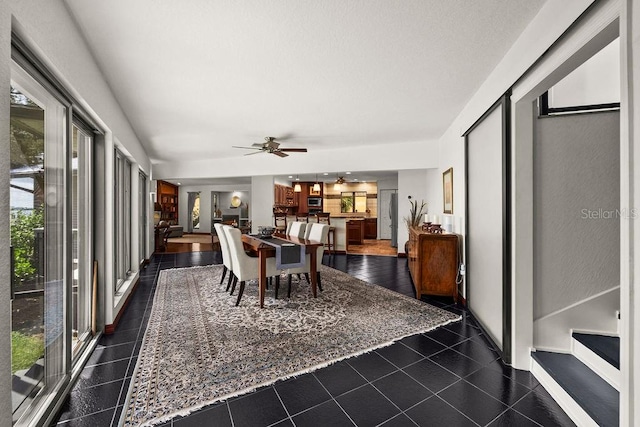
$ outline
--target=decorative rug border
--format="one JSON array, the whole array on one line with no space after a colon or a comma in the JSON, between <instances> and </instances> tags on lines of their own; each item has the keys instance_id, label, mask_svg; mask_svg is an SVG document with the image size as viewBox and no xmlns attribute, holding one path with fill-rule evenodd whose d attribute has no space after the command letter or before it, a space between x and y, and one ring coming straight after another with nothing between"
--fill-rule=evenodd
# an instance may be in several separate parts
<instances>
[{"instance_id":1,"label":"decorative rug border","mask_svg":"<svg viewBox=\"0 0 640 427\"><path fill-rule=\"evenodd\" d=\"M461 320L462 316L458 315L457 317L432 327L421 330L404 335L387 342L344 356L316 365L312 367L279 377L273 380L266 381L255 386L239 390L236 392L227 394L191 407L155 418L139 425L142 426L151 426L169 421L177 417L182 417L187 416L202 409L207 406L222 402L232 398L253 392L260 388L272 385L280 381L284 381L293 378L330 366L341 361L353 358L391 345L407 337L420 334L431 331L449 324L457 322ZM118 425L123 427L127 411L127 405L131 398L134 386L134 380L140 365L140 357L138 357L131 379L119 421ZM207 268L215 267L217 265L209 265L205 266L179 267L168 269L163 269L160 273L173 270L181 270ZM429 304L405 295L395 292L376 284L370 284L378 287L382 290L406 298L415 302L419 301L424 304ZM142 340L141 349L144 342L149 331L149 325L148 323ZM156 295L154 290L154 304ZM327 266L322 266L325 268L332 268Z\"/></svg>"}]
</instances>

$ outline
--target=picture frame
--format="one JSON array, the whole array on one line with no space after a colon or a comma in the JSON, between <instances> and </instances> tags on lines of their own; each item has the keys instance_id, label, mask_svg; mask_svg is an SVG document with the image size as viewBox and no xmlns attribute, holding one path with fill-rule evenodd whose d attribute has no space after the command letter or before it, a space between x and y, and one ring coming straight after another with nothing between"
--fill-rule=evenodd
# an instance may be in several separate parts
<instances>
[{"instance_id":1,"label":"picture frame","mask_svg":"<svg viewBox=\"0 0 640 427\"><path fill-rule=\"evenodd\" d=\"M453 169L449 167L443 174L443 214L453 214Z\"/></svg>"}]
</instances>

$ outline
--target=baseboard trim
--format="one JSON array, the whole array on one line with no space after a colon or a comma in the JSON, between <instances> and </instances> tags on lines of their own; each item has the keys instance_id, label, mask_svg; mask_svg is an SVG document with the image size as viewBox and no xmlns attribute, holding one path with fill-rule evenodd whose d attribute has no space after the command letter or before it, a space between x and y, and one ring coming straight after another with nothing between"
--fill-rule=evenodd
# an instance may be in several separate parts
<instances>
[{"instance_id":1,"label":"baseboard trim","mask_svg":"<svg viewBox=\"0 0 640 427\"><path fill-rule=\"evenodd\" d=\"M138 277L121 308L114 320L112 324L107 324L104 331L105 335L110 335L114 333L118 325L120 319L123 313L127 307L133 295L136 291L140 281L140 277Z\"/></svg>"}]
</instances>

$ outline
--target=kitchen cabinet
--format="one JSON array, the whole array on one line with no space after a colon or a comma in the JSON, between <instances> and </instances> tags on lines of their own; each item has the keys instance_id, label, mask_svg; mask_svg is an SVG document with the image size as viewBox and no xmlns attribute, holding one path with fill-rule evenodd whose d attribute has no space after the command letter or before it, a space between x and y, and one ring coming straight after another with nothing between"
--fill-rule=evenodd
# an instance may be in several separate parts
<instances>
[{"instance_id":1,"label":"kitchen cabinet","mask_svg":"<svg viewBox=\"0 0 640 427\"><path fill-rule=\"evenodd\" d=\"M276 184L274 187L274 205L277 207L292 207L297 206L297 200L294 192L292 187Z\"/></svg>"},{"instance_id":2,"label":"kitchen cabinet","mask_svg":"<svg viewBox=\"0 0 640 427\"><path fill-rule=\"evenodd\" d=\"M445 296L451 296L457 303L457 287L456 280L458 264L459 243L457 234L449 233L428 233L418 229L410 228L409 233L408 258L409 268L416 292L416 296L419 300L422 294Z\"/></svg>"},{"instance_id":3,"label":"kitchen cabinet","mask_svg":"<svg viewBox=\"0 0 640 427\"><path fill-rule=\"evenodd\" d=\"M364 221L364 239L377 239L377 218L365 218Z\"/></svg>"},{"instance_id":4,"label":"kitchen cabinet","mask_svg":"<svg viewBox=\"0 0 640 427\"><path fill-rule=\"evenodd\" d=\"M360 219L356 220L348 220L346 223L347 245L352 244L362 245L364 236L364 220Z\"/></svg>"},{"instance_id":5,"label":"kitchen cabinet","mask_svg":"<svg viewBox=\"0 0 640 427\"><path fill-rule=\"evenodd\" d=\"M301 192L295 193L298 201L297 205L299 213L309 213L309 209L316 211L322 211L322 206L318 206L308 207L308 197L318 197L322 198L323 194L322 185L319 193L313 191L313 186L316 182L297 182L301 187Z\"/></svg>"}]
</instances>

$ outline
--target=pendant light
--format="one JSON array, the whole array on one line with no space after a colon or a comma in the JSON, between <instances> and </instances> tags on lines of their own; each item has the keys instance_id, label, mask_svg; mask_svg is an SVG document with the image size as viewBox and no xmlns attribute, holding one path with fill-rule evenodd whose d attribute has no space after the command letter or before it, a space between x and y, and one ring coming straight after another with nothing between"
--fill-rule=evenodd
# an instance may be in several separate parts
<instances>
[{"instance_id":1,"label":"pendant light","mask_svg":"<svg viewBox=\"0 0 640 427\"><path fill-rule=\"evenodd\" d=\"M318 182L317 175L316 173L316 181L314 185L313 186L313 191L316 193L320 193L321 190L320 185Z\"/></svg>"},{"instance_id":2,"label":"pendant light","mask_svg":"<svg viewBox=\"0 0 640 427\"><path fill-rule=\"evenodd\" d=\"M300 186L299 182L295 182L297 183L294 186L294 192L301 192L301 184ZM296 176L296 181L299 181L299 175Z\"/></svg>"}]
</instances>

